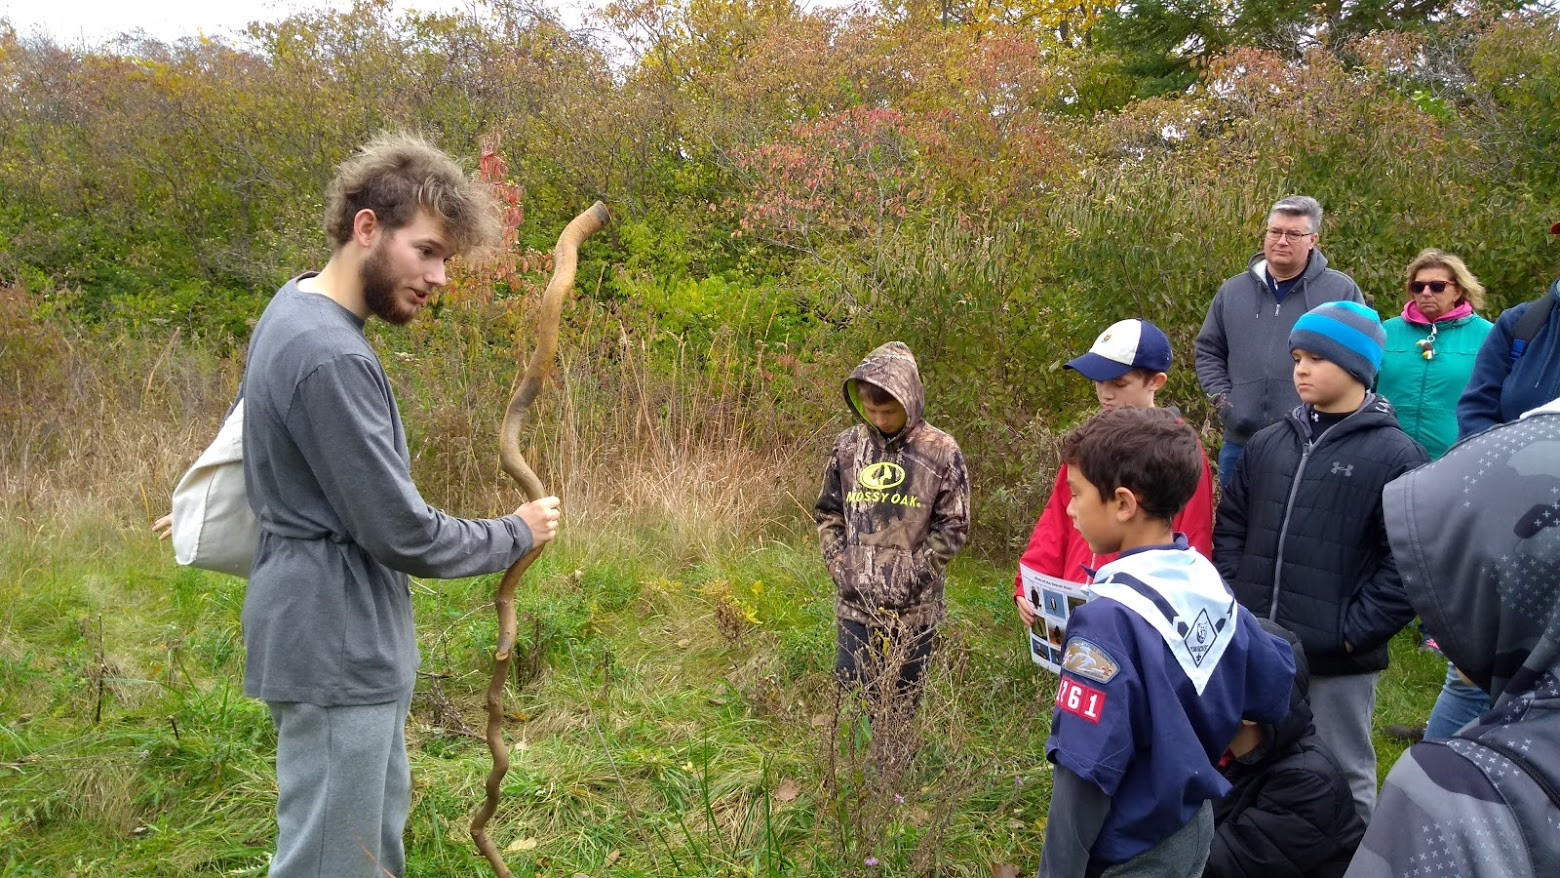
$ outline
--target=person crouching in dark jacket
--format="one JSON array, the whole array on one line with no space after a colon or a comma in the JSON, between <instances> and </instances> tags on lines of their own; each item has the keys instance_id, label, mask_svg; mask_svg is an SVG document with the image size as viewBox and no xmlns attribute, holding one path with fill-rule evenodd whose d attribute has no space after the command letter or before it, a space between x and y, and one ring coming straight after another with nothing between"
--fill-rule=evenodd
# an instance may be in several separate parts
<instances>
[{"instance_id":1,"label":"person crouching in dark jacket","mask_svg":"<svg viewBox=\"0 0 1560 878\"><path fill-rule=\"evenodd\" d=\"M1264 630L1288 640L1294 649L1296 670L1288 717L1273 726L1244 721L1219 767L1221 772L1234 788L1214 805L1215 835L1203 878L1337 878L1344 874L1366 829L1353 805L1351 788L1339 765L1316 734L1308 699L1309 671L1298 636L1267 619L1259 621Z\"/></svg>"}]
</instances>

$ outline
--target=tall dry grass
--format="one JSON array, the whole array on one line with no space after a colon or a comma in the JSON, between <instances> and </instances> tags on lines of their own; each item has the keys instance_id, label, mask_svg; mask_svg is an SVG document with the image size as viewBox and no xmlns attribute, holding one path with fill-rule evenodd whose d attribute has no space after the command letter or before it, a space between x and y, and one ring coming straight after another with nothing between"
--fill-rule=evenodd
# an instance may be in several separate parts
<instances>
[{"instance_id":1,"label":"tall dry grass","mask_svg":"<svg viewBox=\"0 0 1560 878\"><path fill-rule=\"evenodd\" d=\"M17 289L0 290L0 508L10 515L36 521L89 515L149 521L166 509L172 484L211 438L236 390L239 371L235 360L217 355L213 346L175 334L160 341L90 334L41 317L39 301Z\"/></svg>"},{"instance_id":2,"label":"tall dry grass","mask_svg":"<svg viewBox=\"0 0 1560 878\"><path fill-rule=\"evenodd\" d=\"M784 388L769 385L746 337L720 332L707 348L630 329L597 304L577 308L557 366L529 424L528 458L549 489L565 499L568 528L610 551L649 529L670 544L701 554L805 525L815 495L825 439L839 422L838 409L814 412L815 426L799 428L794 381ZM38 298L11 288L0 293L0 502L5 514L40 520L107 515L123 526L140 527L164 512L178 477L208 443L237 392L244 352L176 334L162 339L96 333L46 318ZM429 503L470 518L506 514L523 499L498 467L497 430L516 367L514 353L528 354L524 332L511 344L474 329L472 316L446 313L414 331L396 330L371 321L369 332L396 389L411 448L413 476ZM837 400L832 382L808 396Z\"/></svg>"},{"instance_id":3,"label":"tall dry grass","mask_svg":"<svg viewBox=\"0 0 1560 878\"><path fill-rule=\"evenodd\" d=\"M1011 621L1006 562L1000 569L961 558L950 581L950 619L938 639L923 700L912 718L848 697L834 686L830 588L815 552L802 540L764 540L769 533L810 527L806 515L826 440L842 422L834 366L806 374L767 372L734 330L695 346L583 302L570 319L559 367L529 431L534 464L569 506L571 544L547 555L521 597L528 671L512 696L515 760L497 830L525 874L773 875L977 875L1034 859L1044 835L1051 776L1043 754L1053 683L1030 669ZM240 696L242 583L174 567L143 534L177 476L213 432L237 385L242 357L195 338L147 340L63 330L33 298L0 292L0 568L0 749L0 860L37 865L34 875L262 874L274 834L274 740L264 705ZM409 732L417 789L407 840L415 874L479 875L462 830L485 773L478 727L491 643L488 580L415 587L424 670ZM449 313L402 330L371 330L399 394L418 481L430 502L468 515L507 511L517 499L497 470L494 432L513 371L514 351L477 322ZM1392 722L1423 715L1440 679L1422 655L1411 685L1384 677L1383 691L1404 694Z\"/></svg>"}]
</instances>

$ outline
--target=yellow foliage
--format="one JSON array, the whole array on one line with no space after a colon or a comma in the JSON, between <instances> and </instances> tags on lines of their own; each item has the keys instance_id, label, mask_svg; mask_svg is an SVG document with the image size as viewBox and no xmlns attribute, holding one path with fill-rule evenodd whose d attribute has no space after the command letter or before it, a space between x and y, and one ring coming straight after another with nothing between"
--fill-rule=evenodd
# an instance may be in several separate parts
<instances>
[{"instance_id":1,"label":"yellow foliage","mask_svg":"<svg viewBox=\"0 0 1560 878\"><path fill-rule=\"evenodd\" d=\"M1120 6L1119 0L1018 0L973 0L966 13L966 24L983 34L1000 25L1006 25L1022 30L1035 30L1053 34L1065 42L1084 39L1106 14Z\"/></svg>"},{"instance_id":2,"label":"yellow foliage","mask_svg":"<svg viewBox=\"0 0 1560 878\"><path fill-rule=\"evenodd\" d=\"M763 624L755 601L740 597L729 581L724 579L715 579L700 587L701 593L712 600L714 621L718 630L731 641L739 640L749 629ZM762 591L762 582L756 582L750 587L755 597Z\"/></svg>"}]
</instances>

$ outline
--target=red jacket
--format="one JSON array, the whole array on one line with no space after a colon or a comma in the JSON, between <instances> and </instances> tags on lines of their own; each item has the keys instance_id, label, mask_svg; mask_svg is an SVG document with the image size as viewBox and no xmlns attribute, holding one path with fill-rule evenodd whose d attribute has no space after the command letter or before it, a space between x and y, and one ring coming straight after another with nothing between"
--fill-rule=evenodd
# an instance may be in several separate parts
<instances>
[{"instance_id":1,"label":"red jacket","mask_svg":"<svg viewBox=\"0 0 1560 878\"><path fill-rule=\"evenodd\" d=\"M1065 510L1072 496L1067 483L1068 470L1065 464L1059 469L1051 495L1020 561L1038 572L1073 582L1089 583L1091 572L1115 559L1115 554L1095 555L1073 525ZM1186 536L1190 546L1211 560L1213 552L1212 527L1214 505L1211 472L1204 452L1201 477L1196 490L1186 506L1172 521L1173 530ZM1015 597L1023 595L1021 577L1015 575Z\"/></svg>"}]
</instances>

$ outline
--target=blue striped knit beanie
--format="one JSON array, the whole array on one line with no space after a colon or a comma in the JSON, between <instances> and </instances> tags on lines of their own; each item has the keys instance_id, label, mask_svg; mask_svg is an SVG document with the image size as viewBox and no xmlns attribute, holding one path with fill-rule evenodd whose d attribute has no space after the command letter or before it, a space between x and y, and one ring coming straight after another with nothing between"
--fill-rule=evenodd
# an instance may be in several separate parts
<instances>
[{"instance_id":1,"label":"blue striped knit beanie","mask_svg":"<svg viewBox=\"0 0 1560 878\"><path fill-rule=\"evenodd\" d=\"M1319 305L1300 317L1289 336L1290 350L1301 349L1336 364L1369 388L1373 388L1382 359L1385 334L1377 313L1368 306L1356 302L1334 301Z\"/></svg>"}]
</instances>

